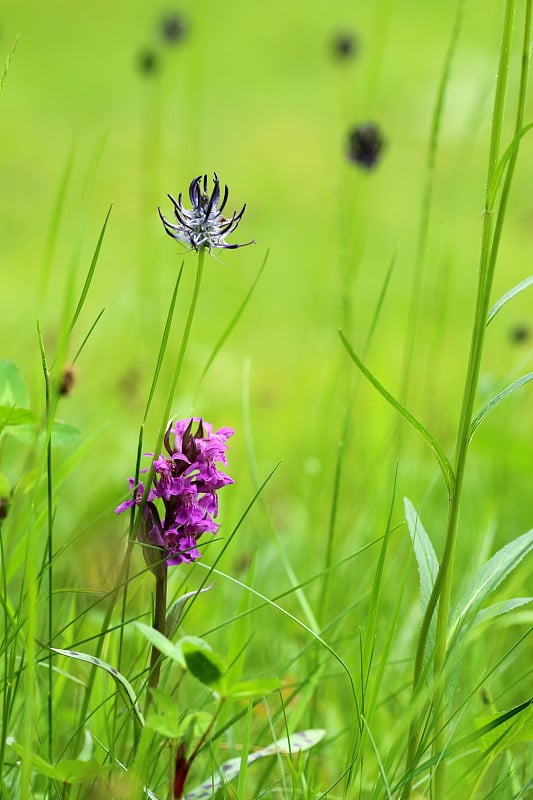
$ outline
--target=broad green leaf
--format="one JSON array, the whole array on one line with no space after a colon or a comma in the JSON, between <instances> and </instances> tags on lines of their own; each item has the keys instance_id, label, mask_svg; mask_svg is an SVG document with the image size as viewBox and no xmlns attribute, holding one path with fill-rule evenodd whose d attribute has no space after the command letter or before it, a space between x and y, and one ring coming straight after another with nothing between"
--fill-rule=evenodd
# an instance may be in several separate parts
<instances>
[{"instance_id":1,"label":"broad green leaf","mask_svg":"<svg viewBox=\"0 0 533 800\"><path fill-rule=\"evenodd\" d=\"M469 437L472 438L475 431L488 414L504 400L510 395L533 379L533 372L530 372L513 382L489 401L481 410L474 419L471 424Z\"/></svg>"},{"instance_id":2,"label":"broad green leaf","mask_svg":"<svg viewBox=\"0 0 533 800\"><path fill-rule=\"evenodd\" d=\"M422 614L424 614L438 573L439 563L430 539L415 508L408 498L404 498L405 515L418 567L420 583L421 607Z\"/></svg>"},{"instance_id":3,"label":"broad green leaf","mask_svg":"<svg viewBox=\"0 0 533 800\"><path fill-rule=\"evenodd\" d=\"M11 405L0 405L0 429L6 427L10 426L34 424L37 422L35 415L31 410L18 407Z\"/></svg>"},{"instance_id":4,"label":"broad green leaf","mask_svg":"<svg viewBox=\"0 0 533 800\"><path fill-rule=\"evenodd\" d=\"M492 307L489 312L486 325L489 325L492 320L504 305L515 296L520 293L533 284L533 275L531 275L512 288L501 297Z\"/></svg>"},{"instance_id":5,"label":"broad green leaf","mask_svg":"<svg viewBox=\"0 0 533 800\"><path fill-rule=\"evenodd\" d=\"M185 607L188 601L198 595L198 594L207 592L214 586L214 582L209 585L199 590L195 590L187 593L178 598L172 605L167 614L166 621L166 629L167 637L171 639L177 628L181 619Z\"/></svg>"},{"instance_id":6,"label":"broad green leaf","mask_svg":"<svg viewBox=\"0 0 533 800\"><path fill-rule=\"evenodd\" d=\"M220 693L224 694L225 690L223 678L227 670L226 664L221 656L217 653L202 639L198 637L188 636L179 640L179 644L188 669L200 682L214 689Z\"/></svg>"},{"instance_id":7,"label":"broad green leaf","mask_svg":"<svg viewBox=\"0 0 533 800\"><path fill-rule=\"evenodd\" d=\"M160 632L156 630L152 627L140 622L134 622L135 626L150 643L158 649L161 654L177 662L185 670L187 667L180 645L172 642Z\"/></svg>"},{"instance_id":8,"label":"broad green leaf","mask_svg":"<svg viewBox=\"0 0 533 800\"><path fill-rule=\"evenodd\" d=\"M531 602L533 599L532 597L517 597L509 600L500 602L493 604L482 610L477 614L473 622L473 626L476 626L492 619L510 612Z\"/></svg>"},{"instance_id":9,"label":"broad green leaf","mask_svg":"<svg viewBox=\"0 0 533 800\"><path fill-rule=\"evenodd\" d=\"M62 783L76 784L91 780L99 776L109 774L110 770L109 765L103 765L93 760L66 760L53 765L46 760L32 752L27 753L24 748L11 738L8 743L21 758L29 758L34 771L47 777Z\"/></svg>"},{"instance_id":10,"label":"broad green leaf","mask_svg":"<svg viewBox=\"0 0 533 800\"><path fill-rule=\"evenodd\" d=\"M429 431L382 385L356 354L346 338L343 332L339 330L339 334L346 349L351 358L362 373L378 391L418 432L424 439L434 454L440 467L449 495L452 493L454 481L454 475L452 467L444 451Z\"/></svg>"},{"instance_id":11,"label":"broad green leaf","mask_svg":"<svg viewBox=\"0 0 533 800\"><path fill-rule=\"evenodd\" d=\"M146 727L155 731L165 738L190 742L193 738L202 736L209 727L212 721L212 715L206 712L194 712L184 717L178 706L176 699L161 690L149 690L154 700L155 710L150 713L146 721Z\"/></svg>"},{"instance_id":12,"label":"broad green leaf","mask_svg":"<svg viewBox=\"0 0 533 800\"><path fill-rule=\"evenodd\" d=\"M52 436L51 441L53 447L70 446L76 444L80 437L80 431L75 426L59 421L54 421L52 428ZM11 435L26 444L30 445L34 443L37 436L37 429L35 425L22 424L10 431ZM38 435L40 440L44 439L44 433L42 430Z\"/></svg>"},{"instance_id":13,"label":"broad green leaf","mask_svg":"<svg viewBox=\"0 0 533 800\"><path fill-rule=\"evenodd\" d=\"M22 375L14 363L8 360L0 360L0 405L10 407L14 406L22 408L26 408L29 404L29 396Z\"/></svg>"},{"instance_id":14,"label":"broad green leaf","mask_svg":"<svg viewBox=\"0 0 533 800\"><path fill-rule=\"evenodd\" d=\"M478 571L469 583L461 598L454 609L451 616L448 635L448 650L455 644L461 631L474 616L488 597L499 585L503 580L523 559L533 547L533 530L531 530L514 540L500 550L485 564Z\"/></svg>"},{"instance_id":15,"label":"broad green leaf","mask_svg":"<svg viewBox=\"0 0 533 800\"><path fill-rule=\"evenodd\" d=\"M248 755L247 764L249 765L258 760L268 756L279 754L292 755L309 750L321 741L325 734L325 730L319 729L310 729L293 734L288 738L280 739L268 746ZM212 800L221 786L238 776L241 766L241 758L237 757L222 763L215 774L208 780L186 794L184 800Z\"/></svg>"},{"instance_id":16,"label":"broad green leaf","mask_svg":"<svg viewBox=\"0 0 533 800\"><path fill-rule=\"evenodd\" d=\"M256 680L241 681L227 687L226 692L226 697L236 700L259 698L270 694L281 687L281 683L279 679L258 679Z\"/></svg>"},{"instance_id":17,"label":"broad green leaf","mask_svg":"<svg viewBox=\"0 0 533 800\"><path fill-rule=\"evenodd\" d=\"M113 667L104 661L91 655L72 650L64 650L57 648L49 648L54 652L76 660L88 663L105 671L112 676L117 685L118 691L125 703L134 713L134 718L141 727L145 726L144 719L139 703L137 701L137 696L133 688L127 679Z\"/></svg>"}]
</instances>

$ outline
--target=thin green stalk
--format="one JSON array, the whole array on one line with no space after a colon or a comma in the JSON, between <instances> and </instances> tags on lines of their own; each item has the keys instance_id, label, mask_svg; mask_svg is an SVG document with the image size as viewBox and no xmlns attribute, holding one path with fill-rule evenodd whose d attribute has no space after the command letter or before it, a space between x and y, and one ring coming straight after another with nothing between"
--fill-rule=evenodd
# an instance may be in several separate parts
<instances>
[{"instance_id":1,"label":"thin green stalk","mask_svg":"<svg viewBox=\"0 0 533 800\"><path fill-rule=\"evenodd\" d=\"M48 602L48 642L51 646L53 635L53 514L53 502L52 498L53 492L52 469L52 444L50 436L47 445L47 542ZM53 672L52 665L53 653L49 649L48 656L48 746L49 761L53 762ZM45 378L46 404L46 415L47 421L51 410L50 405L50 378L45 360L43 366Z\"/></svg>"},{"instance_id":2,"label":"thin green stalk","mask_svg":"<svg viewBox=\"0 0 533 800\"><path fill-rule=\"evenodd\" d=\"M156 575L156 583L155 602L153 624L153 628L164 635L166 634L166 617L167 595L167 571L166 567ZM155 645L152 644L149 670L148 689L144 712L146 717L151 704L152 696L150 691L158 686L160 677L161 663L160 652Z\"/></svg>"},{"instance_id":3,"label":"thin green stalk","mask_svg":"<svg viewBox=\"0 0 533 800\"><path fill-rule=\"evenodd\" d=\"M188 314L186 321L175 368L164 412L154 450L155 455L160 452L167 427L172 405L181 371L193 321L200 290L205 257L205 248L201 247L198 253L197 267L194 287ZM153 462L145 480L145 487L139 511L141 514L147 500L149 491L153 480L154 473Z\"/></svg>"},{"instance_id":4,"label":"thin green stalk","mask_svg":"<svg viewBox=\"0 0 533 800\"><path fill-rule=\"evenodd\" d=\"M510 161L499 207L495 231L493 185L498 165L515 5L515 0L507 0L492 122L485 207L483 217L482 239L475 315L457 438L454 471L455 477L450 498L445 545L438 573L423 620L418 642L413 681L413 699L419 691L430 624L438 602L434 664L433 724L436 732L433 748L434 754L443 752L446 745L445 702L446 681L442 679L446 658L446 639L452 587L454 559L457 541L457 524L470 438L469 434L479 378L491 289L507 200L518 148ZM520 96L517 115L517 131L522 127L527 81L528 58L527 53L530 23L530 0L528 0L526 15ZM433 779L434 797L445 797L447 763L445 758L440 758L436 766ZM414 719L410 731L406 769L410 771L416 767L418 743L416 728L418 723ZM411 783L410 779L404 786L402 798L410 797Z\"/></svg>"},{"instance_id":5,"label":"thin green stalk","mask_svg":"<svg viewBox=\"0 0 533 800\"><path fill-rule=\"evenodd\" d=\"M464 14L464 0L458 1L454 23L443 66L432 116L431 130L427 155L417 243L415 261L407 319L408 323L400 396L400 402L406 404L413 363L413 358L420 305L422 282L424 272L433 190L436 158L447 87Z\"/></svg>"},{"instance_id":6,"label":"thin green stalk","mask_svg":"<svg viewBox=\"0 0 533 800\"><path fill-rule=\"evenodd\" d=\"M470 432L479 378L490 298L499 244L509 189L518 150L514 154L508 169L506 184L499 206L496 229L493 233L493 209L489 205L489 196L499 156L504 109L516 0L507 0L494 108L487 186L486 212L484 218L477 307L456 449L455 484L451 499L445 546L446 561L439 571L443 572L442 592L438 607L434 663L434 675L437 682L434 694L434 722L436 733L433 745L433 754L444 753L447 740L445 698L446 681L438 681L444 670L447 652L447 630L451 601L454 559L457 540L457 524L466 462L470 441ZM437 762L433 778L434 793L436 798L445 797L448 760L444 757ZM522 125L528 65L527 60L522 62L522 74L520 100L517 115L517 132ZM529 1L525 24L524 50L529 43Z\"/></svg>"}]
</instances>

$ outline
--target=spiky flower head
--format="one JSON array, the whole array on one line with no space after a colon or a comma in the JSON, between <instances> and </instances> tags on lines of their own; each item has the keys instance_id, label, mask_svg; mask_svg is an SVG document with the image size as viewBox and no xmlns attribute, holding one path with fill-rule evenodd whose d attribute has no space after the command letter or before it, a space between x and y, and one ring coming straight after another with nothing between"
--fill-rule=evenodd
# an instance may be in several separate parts
<instances>
[{"instance_id":1,"label":"spiky flower head","mask_svg":"<svg viewBox=\"0 0 533 800\"><path fill-rule=\"evenodd\" d=\"M381 156L385 141L378 126L373 123L365 123L356 126L349 131L347 154L350 160L357 163L366 170L370 170L376 166Z\"/></svg>"},{"instance_id":2,"label":"spiky flower head","mask_svg":"<svg viewBox=\"0 0 533 800\"><path fill-rule=\"evenodd\" d=\"M218 469L217 464L227 465L226 455L227 441L233 434L233 430L225 427L213 432L211 424L200 418L194 417L172 423L168 426L164 440L166 453L154 458L153 454L145 454L153 458L154 484L148 493L139 534L147 564L156 575L166 570L166 566L197 560L201 555L197 545L199 539L206 531L215 534L219 527L215 520L218 515L218 492L223 486L233 483L232 479ZM144 491L142 482L136 488L134 480L130 477L130 488L133 496L118 506L114 512L119 513L141 503Z\"/></svg>"},{"instance_id":3,"label":"spiky flower head","mask_svg":"<svg viewBox=\"0 0 533 800\"><path fill-rule=\"evenodd\" d=\"M239 212L234 212L230 218L226 218L222 213L228 200L229 190L227 184L221 201L221 189L218 175L214 173L214 186L210 195L208 191L208 175L200 176L193 179L189 187L190 209L186 209L183 204L182 193L178 194L178 201L172 195L168 195L174 207L174 212L177 224L172 223L167 220L159 209L159 214L168 235L196 251L202 248L208 248L210 252L214 249L232 249L253 244L254 240L241 244L229 244L225 241L227 236L234 232L243 216L246 207L246 203Z\"/></svg>"}]
</instances>

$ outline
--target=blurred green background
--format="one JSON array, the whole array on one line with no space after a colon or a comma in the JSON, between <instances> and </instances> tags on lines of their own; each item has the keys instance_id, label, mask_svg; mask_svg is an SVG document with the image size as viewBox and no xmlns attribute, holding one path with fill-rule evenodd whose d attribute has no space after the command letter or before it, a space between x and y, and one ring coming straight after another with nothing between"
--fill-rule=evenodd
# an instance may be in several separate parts
<instances>
[{"instance_id":1,"label":"blurred green background","mask_svg":"<svg viewBox=\"0 0 533 800\"><path fill-rule=\"evenodd\" d=\"M132 472L137 434L170 296L182 258L179 246L164 234L156 208L172 213L166 194L185 191L194 175L216 171L230 188L229 210L248 204L244 219L231 241L256 240L256 245L208 259L200 307L174 410L182 416L195 412L238 430L232 445L233 473L249 495L253 490L247 462L242 409L243 385L249 384L251 419L259 477L282 460L271 490L273 514L288 542L297 548L311 534L322 548L333 482L333 467L354 372L335 331L340 324L356 350L361 353L391 259L396 254L394 270L367 362L393 394L400 390L432 111L455 16L455 4L409 2L200 2L195 4L26 2L6 0L0 12L0 46L3 60L19 36L0 101L2 144L0 151L0 247L2 354L22 368L38 406L44 401L35 320L40 319L49 353L53 355L70 276L79 294L109 204L113 208L91 292L73 337L71 357L102 308L106 309L80 358L73 396L61 401L60 416L79 427L85 440L98 431L97 441L80 466L87 489L80 497L79 482L63 487L62 513L77 527L114 506ZM449 451L453 447L473 312L490 117L502 17L501 3L468 2L449 82L436 162L434 189L408 404ZM478 536L497 515L499 540L519 533L530 524L531 415L527 389L501 407L478 433L471 461L470 498L462 517ZM361 385L353 411L340 527L368 539L390 498L399 421L369 385ZM526 369L531 360L531 295L526 292L503 310L489 331L480 404ZM525 137L493 292L494 299L531 272L531 143ZM413 433L403 430L398 493L426 499L439 520L446 502L431 455ZM366 120L379 124L387 143L376 170L367 172L345 158L348 129ZM195 396L198 377L212 349L254 279L268 248L271 256L251 302ZM173 338L176 353L195 267L195 254L187 254ZM176 13L186 22L186 35L172 46L160 37L161 18ZM354 58L339 59L332 44L338 33L354 34L360 44ZM54 235L54 210L69 163L70 169L63 209ZM153 440L165 394L162 388L145 440ZM148 50L158 59L154 72L143 72L139 62ZM228 517L236 519L244 503L229 499ZM109 514L97 524L116 531L116 520ZM526 340L514 342L514 327L525 326Z\"/></svg>"}]
</instances>

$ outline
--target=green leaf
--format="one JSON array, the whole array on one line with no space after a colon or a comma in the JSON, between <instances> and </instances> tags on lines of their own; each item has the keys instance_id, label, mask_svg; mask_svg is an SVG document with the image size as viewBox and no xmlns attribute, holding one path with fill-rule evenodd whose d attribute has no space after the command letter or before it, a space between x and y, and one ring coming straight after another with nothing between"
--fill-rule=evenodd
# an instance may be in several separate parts
<instances>
[{"instance_id":1,"label":"green leaf","mask_svg":"<svg viewBox=\"0 0 533 800\"><path fill-rule=\"evenodd\" d=\"M194 712L183 717L179 709L176 699L158 689L150 689L154 702L155 710L150 713L146 721L146 727L153 730L167 739L182 740L188 743L196 736L202 736L209 727L212 720L212 715L206 712Z\"/></svg>"},{"instance_id":2,"label":"green leaf","mask_svg":"<svg viewBox=\"0 0 533 800\"><path fill-rule=\"evenodd\" d=\"M209 585L199 590L195 590L187 593L178 598L172 605L167 614L166 621L166 627L167 637L171 639L177 628L181 619L185 607L188 601L201 593L207 592L214 586L214 582Z\"/></svg>"},{"instance_id":3,"label":"green leaf","mask_svg":"<svg viewBox=\"0 0 533 800\"><path fill-rule=\"evenodd\" d=\"M52 426L52 431L51 442L53 447L72 446L79 440L81 434L78 428L67 423L59 421L55 421ZM37 428L35 424L29 425L23 424L10 431L10 434L17 439L29 445L33 444L37 435ZM40 441L44 436L44 432L42 431L38 435Z\"/></svg>"},{"instance_id":4,"label":"green leaf","mask_svg":"<svg viewBox=\"0 0 533 800\"><path fill-rule=\"evenodd\" d=\"M72 331L82 309L90 287L99 256L113 204L111 203L104 221L93 256L80 297L69 329Z\"/></svg>"},{"instance_id":5,"label":"green leaf","mask_svg":"<svg viewBox=\"0 0 533 800\"><path fill-rule=\"evenodd\" d=\"M421 605L422 614L424 614L430 598L439 568L439 563L430 539L415 508L408 498L404 498L405 515L418 567L420 583Z\"/></svg>"},{"instance_id":6,"label":"green leaf","mask_svg":"<svg viewBox=\"0 0 533 800\"><path fill-rule=\"evenodd\" d=\"M454 483L454 475L452 467L445 453L429 431L392 395L385 388L364 364L354 351L341 330L339 330L339 334L346 349L351 358L362 373L378 391L418 432L424 439L434 454L440 467L449 495L451 495Z\"/></svg>"},{"instance_id":7,"label":"green leaf","mask_svg":"<svg viewBox=\"0 0 533 800\"><path fill-rule=\"evenodd\" d=\"M0 406L5 406L9 407L16 406L22 408L29 406L29 397L22 375L14 363L8 360L0 360Z\"/></svg>"},{"instance_id":8,"label":"green leaf","mask_svg":"<svg viewBox=\"0 0 533 800\"><path fill-rule=\"evenodd\" d=\"M140 622L135 622L134 624L144 637L163 655L178 663L185 670L187 667L180 645L172 642L160 632L156 630L152 627Z\"/></svg>"},{"instance_id":9,"label":"green leaf","mask_svg":"<svg viewBox=\"0 0 533 800\"><path fill-rule=\"evenodd\" d=\"M134 713L134 718L141 728L144 726L144 718L141 709L137 700L137 696L133 688L127 679L113 667L104 661L94 656L77 651L71 650L64 650L57 648L49 648L54 652L76 660L88 663L105 671L112 676L117 685L118 691L125 703Z\"/></svg>"},{"instance_id":10,"label":"green leaf","mask_svg":"<svg viewBox=\"0 0 533 800\"><path fill-rule=\"evenodd\" d=\"M506 303L515 296L520 293L533 284L533 274L516 285L508 291L493 305L488 314L487 323L487 327L497 314Z\"/></svg>"},{"instance_id":11,"label":"green leaf","mask_svg":"<svg viewBox=\"0 0 533 800\"><path fill-rule=\"evenodd\" d=\"M10 63L12 59L16 49L19 39L19 35L17 35L14 41L10 51L7 58L4 68L0 76L0 93L2 92L6 79Z\"/></svg>"},{"instance_id":12,"label":"green leaf","mask_svg":"<svg viewBox=\"0 0 533 800\"><path fill-rule=\"evenodd\" d=\"M225 690L223 678L227 670L225 663L222 657L217 653L202 639L198 637L188 636L179 640L179 644L188 669L201 683L214 689L220 693L225 695Z\"/></svg>"},{"instance_id":13,"label":"green leaf","mask_svg":"<svg viewBox=\"0 0 533 800\"><path fill-rule=\"evenodd\" d=\"M0 405L0 431L3 427L22 425L35 424L37 421L35 416L31 410L14 406Z\"/></svg>"},{"instance_id":14,"label":"green leaf","mask_svg":"<svg viewBox=\"0 0 533 800\"><path fill-rule=\"evenodd\" d=\"M310 729L293 734L287 738L280 739L268 746L250 754L247 759L248 766L258 760L268 756L279 754L292 755L309 750L321 741L325 734L325 730L319 729ZM191 791L186 794L184 800L212 800L221 786L238 776L241 766L241 758L237 757L224 762L213 775L213 776Z\"/></svg>"},{"instance_id":15,"label":"green leaf","mask_svg":"<svg viewBox=\"0 0 533 800\"><path fill-rule=\"evenodd\" d=\"M471 423L469 438L471 440L475 432L478 427L488 414L504 400L510 395L533 379L533 372L530 372L516 380L495 396L484 406Z\"/></svg>"},{"instance_id":16,"label":"green leaf","mask_svg":"<svg viewBox=\"0 0 533 800\"><path fill-rule=\"evenodd\" d=\"M485 564L478 571L469 583L462 597L454 609L451 616L448 635L448 649L452 648L458 640L459 636L476 614L486 599L499 585L504 579L523 559L533 549L533 529L508 544L500 550Z\"/></svg>"},{"instance_id":17,"label":"green leaf","mask_svg":"<svg viewBox=\"0 0 533 800\"><path fill-rule=\"evenodd\" d=\"M104 766L93 760L65 760L53 765L33 752L28 752L20 745L11 739L7 742L18 754L22 758L29 759L34 771L51 779L63 783L75 784L82 783L103 775L109 774L110 769L109 765Z\"/></svg>"},{"instance_id":18,"label":"green leaf","mask_svg":"<svg viewBox=\"0 0 533 800\"><path fill-rule=\"evenodd\" d=\"M505 169L511 158L518 148L522 138L527 132L533 128L533 123L529 123L517 131L513 139L503 154L498 163L494 174L494 178L488 194L488 207L491 208L496 198L497 193L505 176Z\"/></svg>"},{"instance_id":19,"label":"green leaf","mask_svg":"<svg viewBox=\"0 0 533 800\"><path fill-rule=\"evenodd\" d=\"M473 622L473 627L503 615L530 603L533 599L532 597L517 597L506 601L502 601L491 605L486 608L481 610L476 616Z\"/></svg>"},{"instance_id":20,"label":"green leaf","mask_svg":"<svg viewBox=\"0 0 533 800\"><path fill-rule=\"evenodd\" d=\"M256 680L241 681L227 687L226 692L227 697L235 700L250 699L267 696L282 687L280 679L258 679Z\"/></svg>"},{"instance_id":21,"label":"green leaf","mask_svg":"<svg viewBox=\"0 0 533 800\"><path fill-rule=\"evenodd\" d=\"M11 493L11 487L8 479L5 474L0 472L0 498L8 498Z\"/></svg>"},{"instance_id":22,"label":"green leaf","mask_svg":"<svg viewBox=\"0 0 533 800\"><path fill-rule=\"evenodd\" d=\"M486 752L498 753L517 743L522 742L530 743L533 738L533 703L530 703L516 715L499 724L502 717L501 712L476 718L475 722L476 728L486 728L495 723L499 725L483 735L480 740L480 746Z\"/></svg>"}]
</instances>

